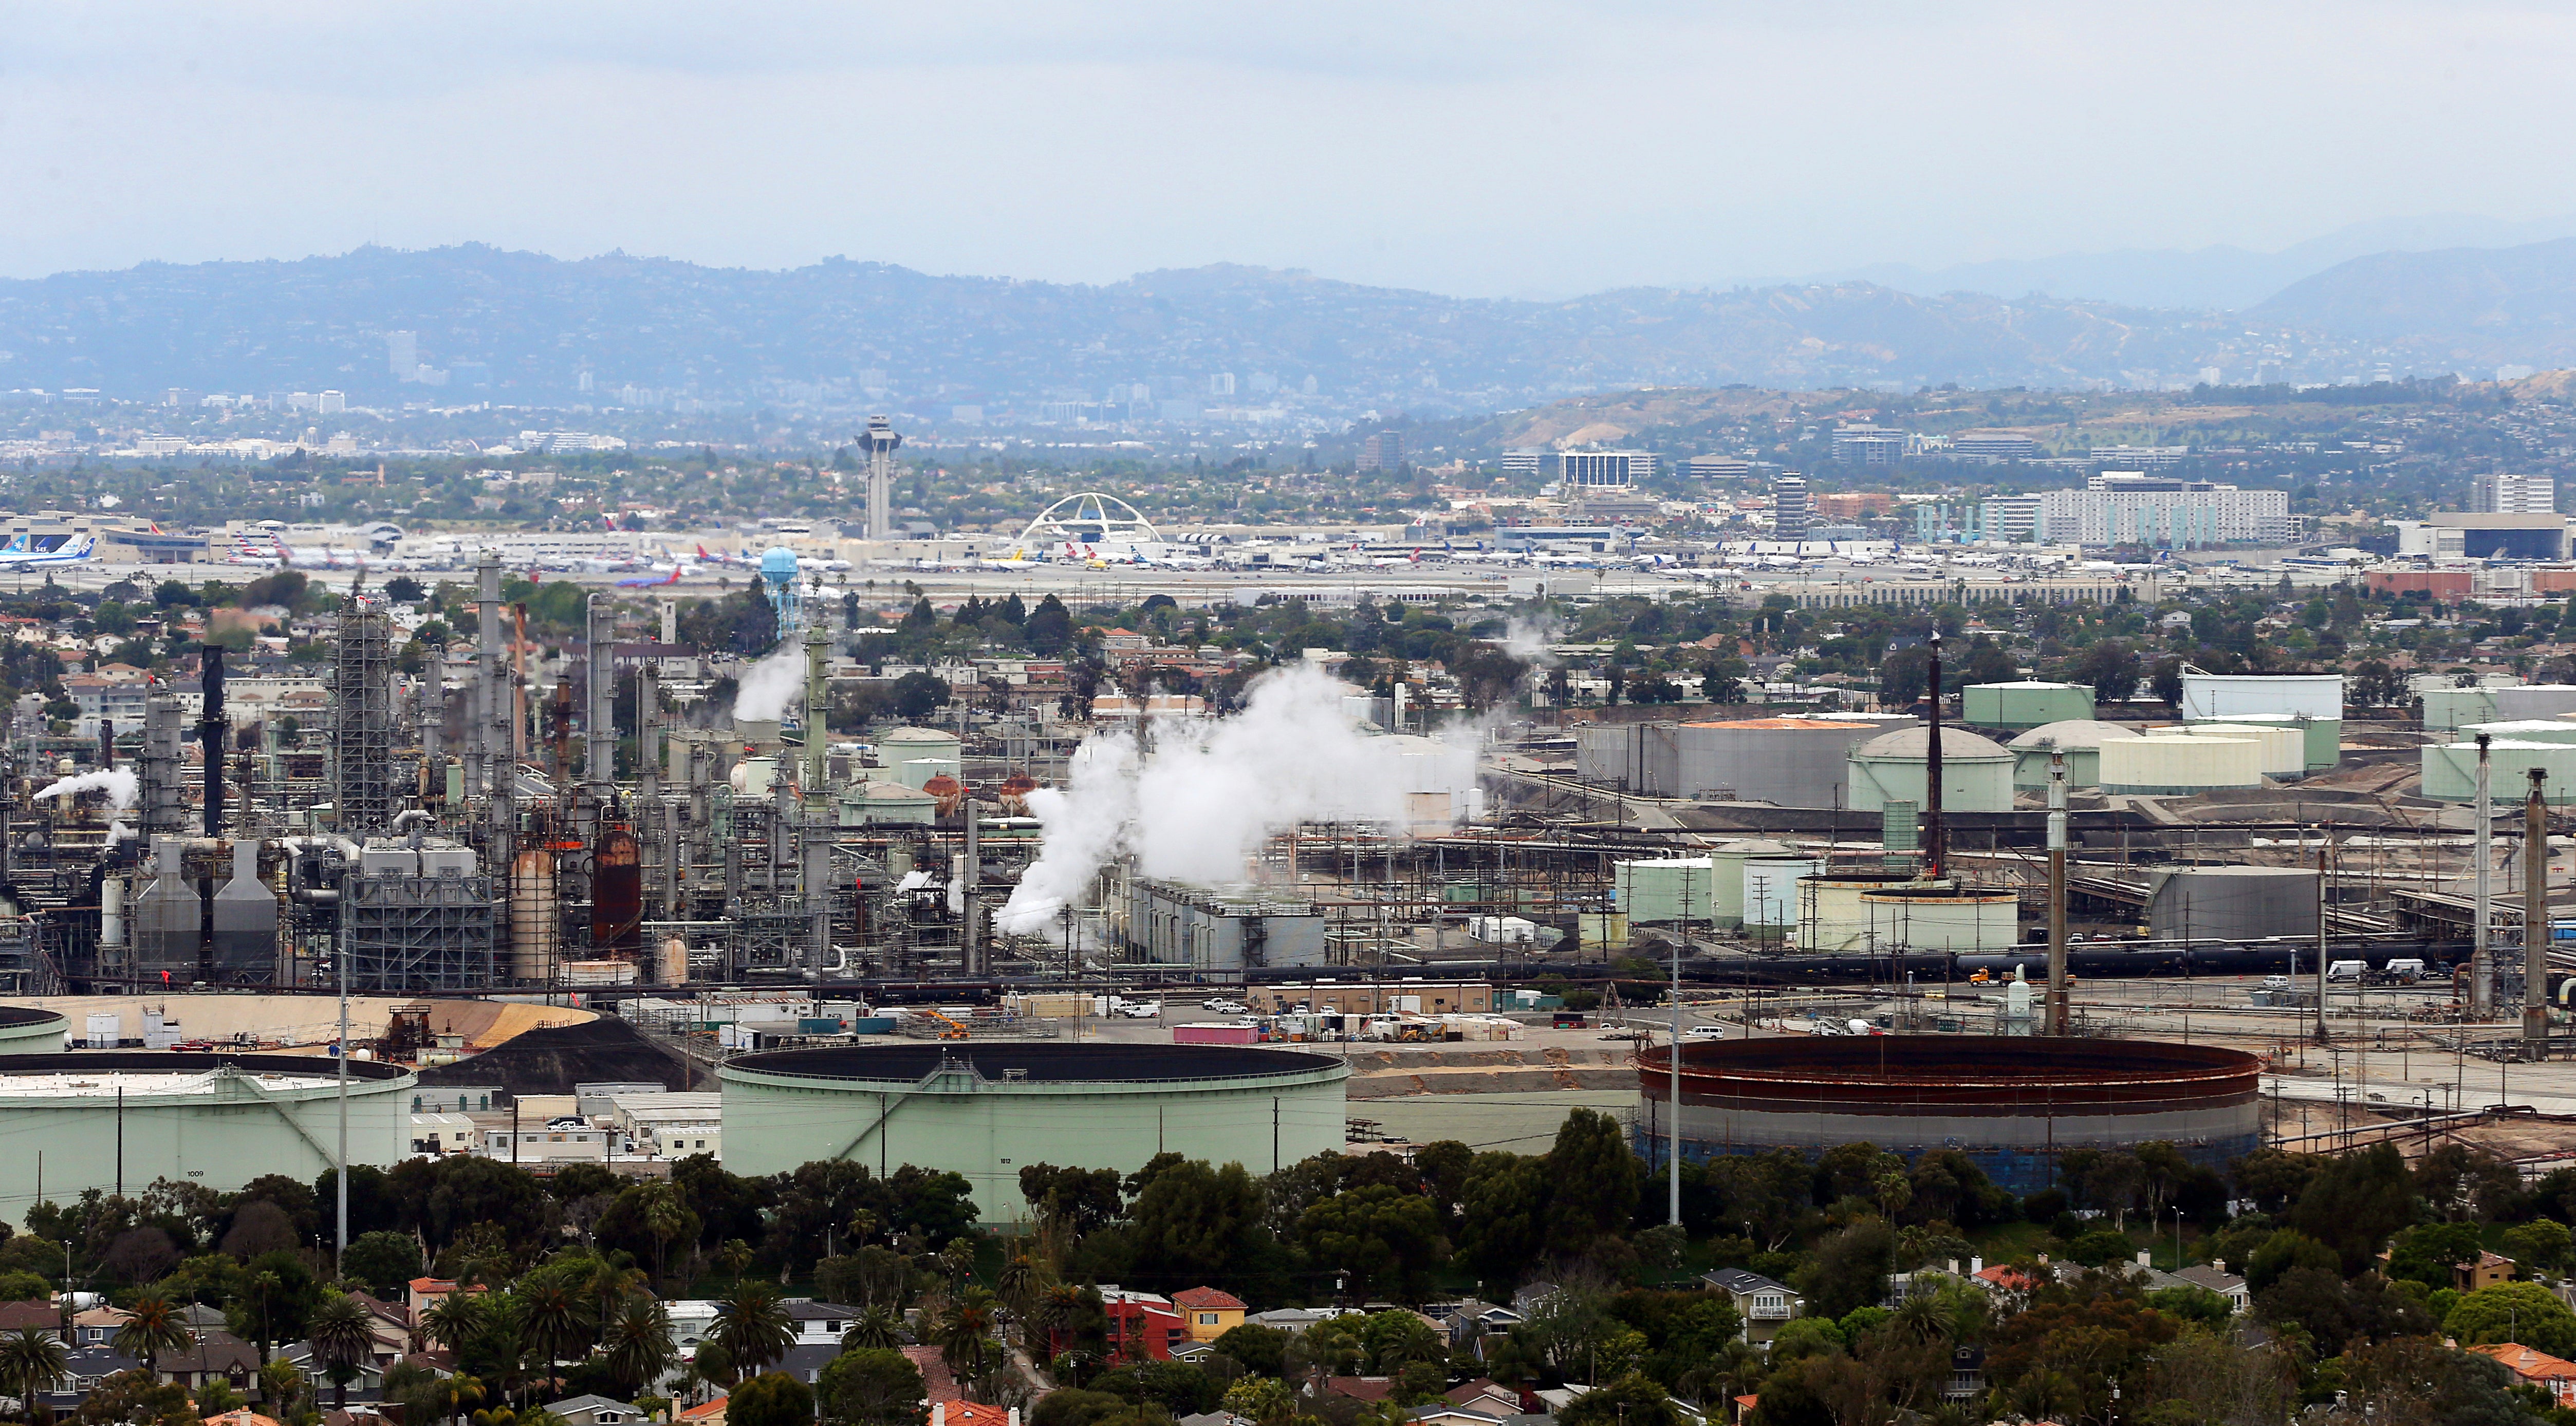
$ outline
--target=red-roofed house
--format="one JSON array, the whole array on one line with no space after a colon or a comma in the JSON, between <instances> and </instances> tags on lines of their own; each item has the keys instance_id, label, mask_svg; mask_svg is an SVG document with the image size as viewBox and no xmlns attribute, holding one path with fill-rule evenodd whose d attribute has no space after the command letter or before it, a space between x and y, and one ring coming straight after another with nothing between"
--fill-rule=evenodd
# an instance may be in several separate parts
<instances>
[{"instance_id":1,"label":"red-roofed house","mask_svg":"<svg viewBox=\"0 0 2576 1426\"><path fill-rule=\"evenodd\" d=\"M2576 1363L2515 1343L2475 1345L2465 1350L2489 1356L2503 1364L2525 1383L2540 1386L2548 1390L2561 1408L2576 1408Z\"/></svg>"},{"instance_id":2,"label":"red-roofed house","mask_svg":"<svg viewBox=\"0 0 2576 1426\"><path fill-rule=\"evenodd\" d=\"M928 1426L1019 1426L1020 1413L1017 1408L1003 1408L961 1400L955 1402L934 1404L931 1408Z\"/></svg>"},{"instance_id":3,"label":"red-roofed house","mask_svg":"<svg viewBox=\"0 0 2576 1426\"><path fill-rule=\"evenodd\" d=\"M944 1403L963 1400L963 1395L939 1347L927 1345L903 1345L898 1348L920 1372L924 1380L926 1401L934 1407Z\"/></svg>"},{"instance_id":4,"label":"red-roofed house","mask_svg":"<svg viewBox=\"0 0 2576 1426\"><path fill-rule=\"evenodd\" d=\"M1249 1305L1231 1294L1210 1287L1195 1287L1173 1294L1172 1303L1184 1313L1188 1338L1195 1342L1211 1341L1244 1321Z\"/></svg>"},{"instance_id":5,"label":"red-roofed house","mask_svg":"<svg viewBox=\"0 0 2576 1426\"><path fill-rule=\"evenodd\" d=\"M681 1410L675 1419L686 1426L725 1426L729 1396L719 1396L707 1402Z\"/></svg>"}]
</instances>

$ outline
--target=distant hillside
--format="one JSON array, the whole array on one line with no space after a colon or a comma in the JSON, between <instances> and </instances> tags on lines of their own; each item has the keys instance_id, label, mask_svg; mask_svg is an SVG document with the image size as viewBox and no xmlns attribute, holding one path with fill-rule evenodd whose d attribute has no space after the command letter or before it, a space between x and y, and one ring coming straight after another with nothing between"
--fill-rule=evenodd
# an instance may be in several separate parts
<instances>
[{"instance_id":1,"label":"distant hillside","mask_svg":"<svg viewBox=\"0 0 2576 1426\"><path fill-rule=\"evenodd\" d=\"M1791 387L2134 384L2189 374L2242 327L2211 316L2042 299L1912 295L1861 282L1711 291L1631 288L1555 303L1471 300L1331 281L1303 273L1227 266L1151 273L1101 287L948 276L837 259L790 271L746 271L619 255L573 261L471 245L416 253L374 248L299 261L162 265L0 283L0 388L97 387L111 394L340 388L358 405L429 399L535 405L619 401L631 385L644 405L683 399L833 409L880 405L946 414L953 403L1028 408L1043 400L1137 400L1267 404L1272 383L1310 411L1406 410L1458 414L1512 408L1582 392L1661 385ZM386 332L416 331L420 361L452 376L443 391L397 383L387 367ZM1236 376L1234 396L1209 394L1221 372Z\"/></svg>"},{"instance_id":2,"label":"distant hillside","mask_svg":"<svg viewBox=\"0 0 2576 1426\"><path fill-rule=\"evenodd\" d=\"M2426 252L2391 252L2357 258L2294 284L2245 314L2261 323L2343 332L2431 360L2479 365L2510 363L2560 367L2576 361L2576 238L2497 249L2460 248Z\"/></svg>"}]
</instances>

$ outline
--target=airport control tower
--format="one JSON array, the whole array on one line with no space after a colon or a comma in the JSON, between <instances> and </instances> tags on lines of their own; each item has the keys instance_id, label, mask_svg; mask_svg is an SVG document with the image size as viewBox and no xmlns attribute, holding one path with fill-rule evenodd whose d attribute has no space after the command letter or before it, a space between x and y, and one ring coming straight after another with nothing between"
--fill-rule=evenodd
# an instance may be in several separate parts
<instances>
[{"instance_id":1,"label":"airport control tower","mask_svg":"<svg viewBox=\"0 0 2576 1426\"><path fill-rule=\"evenodd\" d=\"M893 453L901 444L902 437L892 430L888 417L877 415L869 418L862 440L866 455L868 471L868 538L874 542L893 539L891 520L892 484L894 476Z\"/></svg>"}]
</instances>

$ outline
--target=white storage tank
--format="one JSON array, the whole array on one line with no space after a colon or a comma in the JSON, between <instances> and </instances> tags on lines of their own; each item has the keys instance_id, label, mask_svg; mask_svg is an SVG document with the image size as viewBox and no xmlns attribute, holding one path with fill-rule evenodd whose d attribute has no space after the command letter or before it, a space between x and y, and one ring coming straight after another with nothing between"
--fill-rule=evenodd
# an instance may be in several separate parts
<instances>
[{"instance_id":1,"label":"white storage tank","mask_svg":"<svg viewBox=\"0 0 2576 1426\"><path fill-rule=\"evenodd\" d=\"M875 744L879 763L890 779L917 790L937 775L959 776L963 744L955 734L932 728L904 727L891 730L880 737Z\"/></svg>"},{"instance_id":2,"label":"white storage tank","mask_svg":"<svg viewBox=\"0 0 2576 1426\"><path fill-rule=\"evenodd\" d=\"M2246 714L2227 719L2186 719L2187 727L2207 723L2228 726L2274 726L2295 729L2303 735L2307 770L2312 771L2337 766L2341 755L2341 721L2286 714Z\"/></svg>"},{"instance_id":3,"label":"white storage tank","mask_svg":"<svg viewBox=\"0 0 2576 1426\"><path fill-rule=\"evenodd\" d=\"M2307 771L2304 731L2294 726L2279 724L2200 724L2179 728L2158 728L2149 730L2151 735L2206 737L2254 741L2260 750L2261 771L2266 776L2281 779L2303 778Z\"/></svg>"},{"instance_id":4,"label":"white storage tank","mask_svg":"<svg viewBox=\"0 0 2576 1426\"><path fill-rule=\"evenodd\" d=\"M1850 757L1850 807L1857 811L1880 812L1888 802L1905 802L1920 808L1928 806L1927 759L1931 741L1928 727L1918 726L1882 735L1859 747ZM1946 725L1941 729L1943 765L1943 809L1951 813L2009 811L2012 806L2013 754L2004 747L1965 729Z\"/></svg>"},{"instance_id":5,"label":"white storage tank","mask_svg":"<svg viewBox=\"0 0 2576 1426\"><path fill-rule=\"evenodd\" d=\"M2535 767L2544 769L2543 801L2556 806L2576 802L2576 744L2516 740L2490 743L2490 798L2499 811L2519 802L2528 794L2528 770ZM2474 801L2478 749L2472 741L2428 746L2421 749L2422 767L2421 790L2424 797L2442 801L2465 803Z\"/></svg>"},{"instance_id":6,"label":"white storage tank","mask_svg":"<svg viewBox=\"0 0 2576 1426\"><path fill-rule=\"evenodd\" d=\"M2423 728L2429 731L2451 731L2471 724L2492 721L2498 716L2492 690L2482 687L2463 688L2446 686L2426 689L2421 694Z\"/></svg>"},{"instance_id":7,"label":"white storage tank","mask_svg":"<svg viewBox=\"0 0 2576 1426\"><path fill-rule=\"evenodd\" d=\"M1822 863L1811 857L1748 857L1743 861L1743 928L1758 934L1786 935L1797 926L1800 906L1799 880L1822 869Z\"/></svg>"},{"instance_id":8,"label":"white storage tank","mask_svg":"<svg viewBox=\"0 0 2576 1426\"><path fill-rule=\"evenodd\" d=\"M2008 746L2014 757L2013 785L2017 789L2045 792L2049 784L2052 751L2064 754L2069 788L2089 788L2099 784L2099 749L2104 742L2138 738L2138 731L2123 725L2084 719L2047 723L2014 737Z\"/></svg>"},{"instance_id":9,"label":"white storage tank","mask_svg":"<svg viewBox=\"0 0 2576 1426\"><path fill-rule=\"evenodd\" d=\"M2494 718L2498 720L2527 720L2549 718L2576 712L2576 684L2532 684L2489 690Z\"/></svg>"},{"instance_id":10,"label":"white storage tank","mask_svg":"<svg viewBox=\"0 0 2576 1426\"><path fill-rule=\"evenodd\" d=\"M1765 839L1744 839L1723 843L1712 849L1709 855L1716 890L1713 905L1713 924L1720 929L1732 929L1742 926L1745 918L1744 869L1749 860L1759 858L1779 859L1794 856L1794 850L1786 844Z\"/></svg>"},{"instance_id":11,"label":"white storage tank","mask_svg":"<svg viewBox=\"0 0 2576 1426\"><path fill-rule=\"evenodd\" d=\"M1406 824L1414 835L1437 835L1481 816L1483 805L1474 749L1434 738L1399 734L1385 740L1395 751L1396 779L1404 800Z\"/></svg>"},{"instance_id":12,"label":"white storage tank","mask_svg":"<svg viewBox=\"0 0 2576 1426\"><path fill-rule=\"evenodd\" d=\"M2215 790L2251 789L2263 786L2261 746L2251 740L2190 736L2154 736L2105 744L2101 750L2102 790L2109 793L2186 795Z\"/></svg>"},{"instance_id":13,"label":"white storage tank","mask_svg":"<svg viewBox=\"0 0 2576 1426\"><path fill-rule=\"evenodd\" d=\"M1800 878L1797 889L1795 948L1810 953L1862 952L1875 948L1871 936L1873 922L1865 900L1871 894L1914 881L1909 872L1868 872L1828 869Z\"/></svg>"},{"instance_id":14,"label":"white storage tank","mask_svg":"<svg viewBox=\"0 0 2576 1426\"><path fill-rule=\"evenodd\" d=\"M2182 715L2186 722L2223 722L2261 715L2340 721L2343 713L2345 680L2341 674L2213 674L2186 667L2182 672Z\"/></svg>"},{"instance_id":15,"label":"white storage tank","mask_svg":"<svg viewBox=\"0 0 2576 1426\"><path fill-rule=\"evenodd\" d=\"M1713 928L1717 899L1716 872L1711 858L1622 861L1614 865L1617 907L1634 924L1684 923L1699 928Z\"/></svg>"},{"instance_id":16,"label":"white storage tank","mask_svg":"<svg viewBox=\"0 0 2576 1426\"><path fill-rule=\"evenodd\" d=\"M2576 722L2558 718L2488 722L2469 725L2459 728L2457 741L2473 743L2476 736L2482 733L2497 741L2532 742L2576 742Z\"/></svg>"},{"instance_id":17,"label":"white storage tank","mask_svg":"<svg viewBox=\"0 0 2576 1426\"><path fill-rule=\"evenodd\" d=\"M1868 925L1870 950L1986 952L2009 951L2018 941L2019 896L2012 891L1979 891L1937 884L1929 887L1888 887L1862 894L1861 903Z\"/></svg>"}]
</instances>

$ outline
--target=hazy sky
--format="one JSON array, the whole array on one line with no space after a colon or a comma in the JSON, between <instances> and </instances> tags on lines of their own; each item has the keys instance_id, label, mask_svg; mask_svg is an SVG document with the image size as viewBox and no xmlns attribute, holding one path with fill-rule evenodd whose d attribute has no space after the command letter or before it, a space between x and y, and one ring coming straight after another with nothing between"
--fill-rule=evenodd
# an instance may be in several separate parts
<instances>
[{"instance_id":1,"label":"hazy sky","mask_svg":"<svg viewBox=\"0 0 2576 1426\"><path fill-rule=\"evenodd\" d=\"M1465 294L1561 294L1625 284L1723 281L1893 260L1925 264L2125 247L2282 246L2362 220L2445 211L2524 219L2576 210L2565 78L2576 71L2576 4L1936 4L1775 0L1769 4L1293 3L651 5L544 2L0 5L0 274L480 241L571 256L616 249L723 264L786 267L834 253L936 270L1099 282L1158 267L1232 260Z\"/></svg>"}]
</instances>

